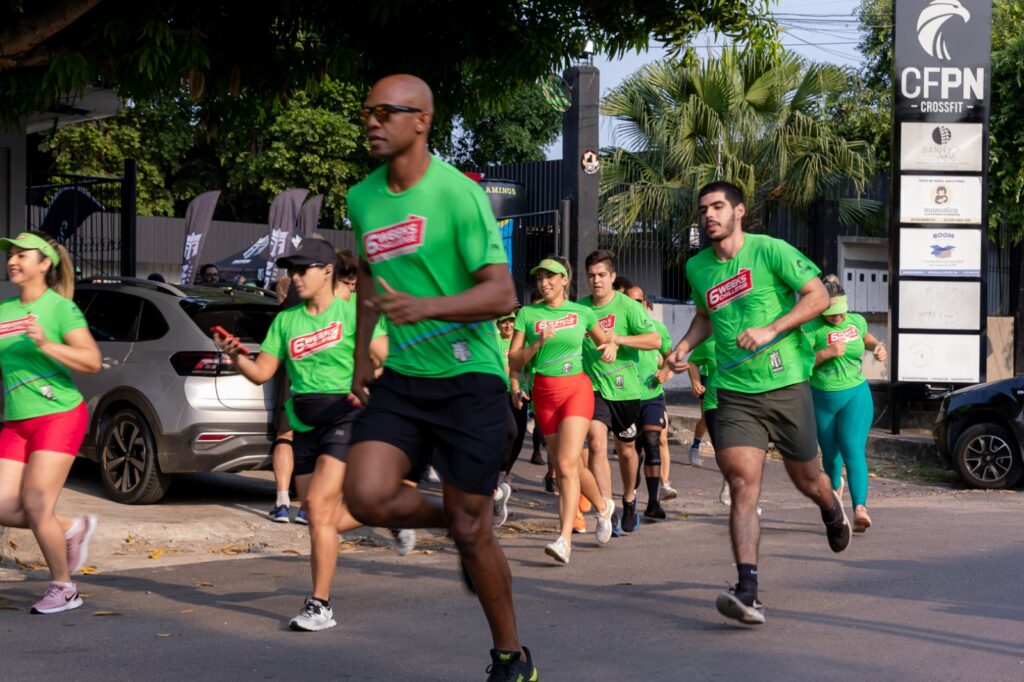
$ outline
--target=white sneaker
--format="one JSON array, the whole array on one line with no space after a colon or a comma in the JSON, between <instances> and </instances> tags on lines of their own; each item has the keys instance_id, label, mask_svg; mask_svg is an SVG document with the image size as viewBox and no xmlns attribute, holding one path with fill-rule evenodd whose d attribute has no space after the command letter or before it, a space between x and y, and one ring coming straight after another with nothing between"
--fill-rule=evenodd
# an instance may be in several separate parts
<instances>
[{"instance_id":1,"label":"white sneaker","mask_svg":"<svg viewBox=\"0 0 1024 682\"><path fill-rule=\"evenodd\" d=\"M493 525L496 527L503 525L507 519L508 515L508 502L512 493L511 486L506 482L500 482L495 490L494 495Z\"/></svg>"},{"instance_id":2,"label":"white sneaker","mask_svg":"<svg viewBox=\"0 0 1024 682\"><path fill-rule=\"evenodd\" d=\"M427 481L433 483L440 483L441 480L435 468L432 465L428 467L426 474Z\"/></svg>"},{"instance_id":3,"label":"white sneaker","mask_svg":"<svg viewBox=\"0 0 1024 682\"><path fill-rule=\"evenodd\" d=\"M724 478L723 481L719 496L719 502L726 506L731 506L731 494L727 479L726 481Z\"/></svg>"},{"instance_id":4,"label":"white sneaker","mask_svg":"<svg viewBox=\"0 0 1024 682\"><path fill-rule=\"evenodd\" d=\"M415 549L417 536L414 529L390 529L392 535L394 539L398 556L406 556Z\"/></svg>"},{"instance_id":5,"label":"white sneaker","mask_svg":"<svg viewBox=\"0 0 1024 682\"><path fill-rule=\"evenodd\" d=\"M615 501L611 498L605 498L605 511L602 515L601 511L597 513L596 538L600 544L605 544L609 542L612 535L613 527L613 523L612 519L615 509Z\"/></svg>"},{"instance_id":6,"label":"white sneaker","mask_svg":"<svg viewBox=\"0 0 1024 682\"><path fill-rule=\"evenodd\" d=\"M689 462L691 466L700 467L702 462L700 451L699 449L691 446L689 450Z\"/></svg>"},{"instance_id":7,"label":"white sneaker","mask_svg":"<svg viewBox=\"0 0 1024 682\"><path fill-rule=\"evenodd\" d=\"M314 597L308 597L305 601L303 611L289 622L290 629L300 631L320 631L336 626L336 622L333 617L333 609Z\"/></svg>"},{"instance_id":8,"label":"white sneaker","mask_svg":"<svg viewBox=\"0 0 1024 682\"><path fill-rule=\"evenodd\" d=\"M665 501L677 498L679 492L669 484L671 483L660 484L659 491L659 500Z\"/></svg>"},{"instance_id":9,"label":"white sneaker","mask_svg":"<svg viewBox=\"0 0 1024 682\"><path fill-rule=\"evenodd\" d=\"M556 540L545 547L545 553L553 558L557 561L563 564L568 564L570 559L571 551L571 547L564 537L559 536Z\"/></svg>"}]
</instances>

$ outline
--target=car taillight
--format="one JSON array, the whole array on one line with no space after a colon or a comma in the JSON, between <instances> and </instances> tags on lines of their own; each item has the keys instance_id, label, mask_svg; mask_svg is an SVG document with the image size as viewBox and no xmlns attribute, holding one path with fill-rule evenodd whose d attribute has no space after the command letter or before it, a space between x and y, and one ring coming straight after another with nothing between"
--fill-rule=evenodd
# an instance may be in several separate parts
<instances>
[{"instance_id":1,"label":"car taillight","mask_svg":"<svg viewBox=\"0 0 1024 682\"><path fill-rule=\"evenodd\" d=\"M238 373L236 365L226 353L211 351L182 351L173 355L170 360L172 365L177 373L182 376L215 376L234 375Z\"/></svg>"}]
</instances>

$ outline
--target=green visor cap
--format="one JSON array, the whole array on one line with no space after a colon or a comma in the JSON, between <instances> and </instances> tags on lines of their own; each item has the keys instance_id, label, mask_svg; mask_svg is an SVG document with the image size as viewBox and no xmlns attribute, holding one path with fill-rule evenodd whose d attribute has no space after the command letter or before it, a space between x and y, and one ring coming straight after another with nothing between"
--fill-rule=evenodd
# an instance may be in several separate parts
<instances>
[{"instance_id":1,"label":"green visor cap","mask_svg":"<svg viewBox=\"0 0 1024 682\"><path fill-rule=\"evenodd\" d=\"M543 259L535 267L530 270L530 274L534 275L543 270L568 277L568 273L565 267L557 261L553 259Z\"/></svg>"},{"instance_id":2,"label":"green visor cap","mask_svg":"<svg viewBox=\"0 0 1024 682\"><path fill-rule=\"evenodd\" d=\"M830 299L830 306L821 314L824 316L831 316L841 314L848 312L848 298L845 294L841 296L837 296Z\"/></svg>"},{"instance_id":3,"label":"green visor cap","mask_svg":"<svg viewBox=\"0 0 1024 682\"><path fill-rule=\"evenodd\" d=\"M6 238L0 239L0 250L9 251L11 247L17 247L24 250L38 250L51 260L55 266L59 264L60 259L55 248L48 242L44 239L38 236L27 232L23 232L14 239Z\"/></svg>"}]
</instances>

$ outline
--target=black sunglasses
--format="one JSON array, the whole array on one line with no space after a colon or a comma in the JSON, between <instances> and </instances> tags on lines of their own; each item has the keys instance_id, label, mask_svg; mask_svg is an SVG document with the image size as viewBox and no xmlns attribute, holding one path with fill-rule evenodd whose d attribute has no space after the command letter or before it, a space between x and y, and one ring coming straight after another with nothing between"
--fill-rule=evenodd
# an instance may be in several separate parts
<instances>
[{"instance_id":1,"label":"black sunglasses","mask_svg":"<svg viewBox=\"0 0 1024 682\"><path fill-rule=\"evenodd\" d=\"M309 264L289 266L287 269L287 274L290 278L296 274L300 276L305 276L309 268L323 268L327 265L324 263L313 263Z\"/></svg>"},{"instance_id":2,"label":"black sunglasses","mask_svg":"<svg viewBox=\"0 0 1024 682\"><path fill-rule=\"evenodd\" d=\"M372 106L362 106L359 112L364 123L367 123L372 114L381 124L387 122L392 114L399 113L421 113L424 109L408 106L384 103Z\"/></svg>"}]
</instances>

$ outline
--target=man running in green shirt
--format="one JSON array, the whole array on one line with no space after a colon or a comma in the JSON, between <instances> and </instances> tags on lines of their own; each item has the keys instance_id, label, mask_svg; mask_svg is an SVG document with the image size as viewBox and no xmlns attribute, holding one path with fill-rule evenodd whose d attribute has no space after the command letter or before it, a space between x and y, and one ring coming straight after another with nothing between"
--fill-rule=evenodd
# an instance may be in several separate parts
<instances>
[{"instance_id":1,"label":"man running in green shirt","mask_svg":"<svg viewBox=\"0 0 1024 682\"><path fill-rule=\"evenodd\" d=\"M464 580L478 595L493 636L491 679L538 679L529 651L521 646L516 629L509 566L492 530L493 494L506 448L508 407L507 378L493 320L515 308L516 298L500 235L486 195L478 185L451 166L430 154L427 143L433 112L433 97L428 85L412 75L384 77L372 87L361 110L372 156L386 163L349 191L348 206L359 250L357 341L352 391L366 406L353 428L344 496L354 516L363 521L399 528L448 527L460 553ZM431 454L443 481L443 502L402 484L404 478L418 479ZM376 382L368 348L379 315L388 319L389 353Z\"/></svg>"},{"instance_id":2,"label":"man running in green shirt","mask_svg":"<svg viewBox=\"0 0 1024 682\"><path fill-rule=\"evenodd\" d=\"M738 585L718 597L716 605L721 614L748 624L764 624L763 607L757 598L757 566L760 529L756 512L765 456L770 440L782 451L787 472L797 488L820 507L830 548L836 553L846 549L850 540L850 526L829 480L818 468L816 431L808 379L814 355L805 345L798 327L819 315L829 304L828 294L817 276L821 271L787 242L762 235L744 233L742 225L745 209L741 189L722 181L704 186L699 193L700 222L712 244L687 262L686 271L698 312L685 336L665 360L676 372L687 369L685 356L713 333L716 345L718 410L715 438L716 459L731 491L730 533L739 575Z\"/></svg>"},{"instance_id":3,"label":"man running in green shirt","mask_svg":"<svg viewBox=\"0 0 1024 682\"><path fill-rule=\"evenodd\" d=\"M659 349L661 340L649 316L643 306L622 293L614 290L616 276L615 253L601 248L587 256L585 263L591 296L580 299L579 304L592 309L602 327L613 335L613 340L620 346L615 362L608 364L601 361L601 353L591 339L584 342L584 368L592 381L595 393L595 407L588 438L590 453L589 465L605 498L612 495L610 466L608 462L607 443L609 430L613 433L623 484L623 511L620 528L628 533L638 530L640 522L635 495L638 460L635 444L640 421L641 383L639 372L640 351Z\"/></svg>"}]
</instances>

